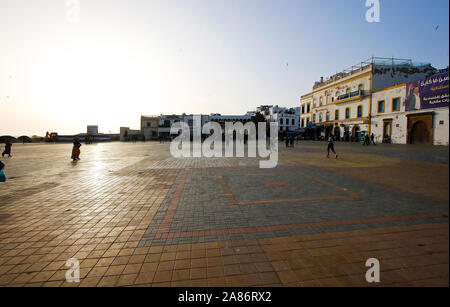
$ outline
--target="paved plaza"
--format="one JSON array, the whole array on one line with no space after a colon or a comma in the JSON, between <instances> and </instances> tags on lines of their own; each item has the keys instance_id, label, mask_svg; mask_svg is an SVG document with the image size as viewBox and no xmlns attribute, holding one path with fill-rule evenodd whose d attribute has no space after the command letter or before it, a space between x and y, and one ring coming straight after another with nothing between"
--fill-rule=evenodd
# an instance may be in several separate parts
<instances>
[{"instance_id":1,"label":"paved plaza","mask_svg":"<svg viewBox=\"0 0 450 307\"><path fill-rule=\"evenodd\" d=\"M286 148L280 143L278 168L260 170L257 159L243 158L192 158L176 159L171 157L168 143L107 143L81 146L81 162L71 163L71 144L13 144L13 158L3 158L7 182L0 185L0 286L295 286L449 286L448 252L449 244L448 206L449 194L449 147L423 147L382 144L366 147L353 143L335 143L340 159L326 159L326 143L304 141L292 148ZM381 269L381 283L369 284L366 280L366 261L369 257L379 259ZM80 261L80 283L66 282L66 261L73 257Z\"/></svg>"}]
</instances>

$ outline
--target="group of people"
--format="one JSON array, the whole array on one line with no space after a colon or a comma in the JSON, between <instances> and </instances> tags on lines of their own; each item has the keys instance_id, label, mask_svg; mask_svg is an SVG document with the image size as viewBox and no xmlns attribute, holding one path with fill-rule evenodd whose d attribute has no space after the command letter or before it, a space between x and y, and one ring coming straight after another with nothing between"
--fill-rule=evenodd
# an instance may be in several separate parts
<instances>
[{"instance_id":1,"label":"group of people","mask_svg":"<svg viewBox=\"0 0 450 307\"><path fill-rule=\"evenodd\" d=\"M372 133L370 137L368 136L370 135L366 134L364 139L363 146L370 146L371 144L376 145L375 141L375 137L373 133Z\"/></svg>"}]
</instances>

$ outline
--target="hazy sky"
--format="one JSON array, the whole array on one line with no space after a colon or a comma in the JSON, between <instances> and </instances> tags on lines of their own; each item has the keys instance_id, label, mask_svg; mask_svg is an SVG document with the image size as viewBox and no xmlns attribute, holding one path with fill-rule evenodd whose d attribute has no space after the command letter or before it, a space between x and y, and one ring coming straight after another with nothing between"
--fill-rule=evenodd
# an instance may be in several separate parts
<instances>
[{"instance_id":1,"label":"hazy sky","mask_svg":"<svg viewBox=\"0 0 450 307\"><path fill-rule=\"evenodd\" d=\"M322 76L326 77L372 56L411 58L417 61L431 62L437 68L447 67L449 55L449 0L381 0L381 23L367 23L365 0L166 0L80 0L80 22L74 23L68 22L67 9L74 0L0 0L0 135L44 135L46 131L55 131L61 134L72 134L86 131L86 124L98 124L101 132L118 133L120 126L139 127L140 115L151 115L179 113L203 113L242 114L262 104L277 104L285 106L297 106L301 95L311 91L313 83Z\"/></svg>"}]
</instances>

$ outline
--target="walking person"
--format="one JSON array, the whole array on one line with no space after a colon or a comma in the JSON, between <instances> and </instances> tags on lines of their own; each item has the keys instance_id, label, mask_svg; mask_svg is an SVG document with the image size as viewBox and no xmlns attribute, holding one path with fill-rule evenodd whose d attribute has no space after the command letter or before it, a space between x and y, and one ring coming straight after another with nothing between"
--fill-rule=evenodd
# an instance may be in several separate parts
<instances>
[{"instance_id":1,"label":"walking person","mask_svg":"<svg viewBox=\"0 0 450 307\"><path fill-rule=\"evenodd\" d=\"M328 141L328 147L327 154L327 158L329 158L330 152L331 150L334 154L336 159L338 158L338 156L334 148L334 140L333 136L330 135Z\"/></svg>"},{"instance_id":2,"label":"walking person","mask_svg":"<svg viewBox=\"0 0 450 307\"><path fill-rule=\"evenodd\" d=\"M73 159L73 163L81 159L79 157L80 155L80 147L82 146L80 142L78 137L76 137L74 138L72 154L71 158Z\"/></svg>"},{"instance_id":3,"label":"walking person","mask_svg":"<svg viewBox=\"0 0 450 307\"><path fill-rule=\"evenodd\" d=\"M5 149L3 153L2 152L2 157L4 157L4 155L8 155L8 157L12 157L11 154L11 150L12 144L10 140L8 139L5 144Z\"/></svg>"},{"instance_id":4,"label":"walking person","mask_svg":"<svg viewBox=\"0 0 450 307\"><path fill-rule=\"evenodd\" d=\"M376 145L375 141L375 137L373 133L371 135L371 144Z\"/></svg>"},{"instance_id":5,"label":"walking person","mask_svg":"<svg viewBox=\"0 0 450 307\"><path fill-rule=\"evenodd\" d=\"M0 160L0 182L6 182L6 177L3 170L4 170L4 165Z\"/></svg>"},{"instance_id":6,"label":"walking person","mask_svg":"<svg viewBox=\"0 0 450 307\"><path fill-rule=\"evenodd\" d=\"M370 146L370 141L369 136L367 133L364 138L363 146Z\"/></svg>"}]
</instances>

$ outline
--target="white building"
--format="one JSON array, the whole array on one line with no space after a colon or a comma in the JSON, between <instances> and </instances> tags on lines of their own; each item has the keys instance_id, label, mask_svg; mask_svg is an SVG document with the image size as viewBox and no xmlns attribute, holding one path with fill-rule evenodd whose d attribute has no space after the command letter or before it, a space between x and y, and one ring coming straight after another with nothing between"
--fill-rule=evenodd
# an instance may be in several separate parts
<instances>
[{"instance_id":1,"label":"white building","mask_svg":"<svg viewBox=\"0 0 450 307\"><path fill-rule=\"evenodd\" d=\"M446 84L438 85L434 86L433 90L446 86L447 90L443 89L440 94L434 94L431 96L442 96L438 107L429 106L423 103L417 103L413 110L409 110L407 92L408 87L411 83L406 83L373 92L372 97L372 116L371 121L372 131L376 138L377 142L389 142L397 144L418 144L449 145L449 121L448 88L448 71ZM419 80L413 83L428 85L427 80L435 79L434 75L433 77L427 79ZM443 75L437 75L437 79L441 76L445 77L445 72ZM418 99L423 100L424 96Z\"/></svg>"},{"instance_id":2,"label":"white building","mask_svg":"<svg viewBox=\"0 0 450 307\"><path fill-rule=\"evenodd\" d=\"M265 105L267 106L261 106L257 108L257 112L263 114L268 122L278 122L279 126L279 132L295 131L299 129L300 111L300 107L292 108L280 107L277 105L274 106L270 105L271 106Z\"/></svg>"},{"instance_id":3,"label":"white building","mask_svg":"<svg viewBox=\"0 0 450 307\"><path fill-rule=\"evenodd\" d=\"M436 69L429 64L415 63L410 60L379 58L371 58L347 69L340 73L336 74L325 80L323 78L314 84L312 92L301 97L301 109L300 124L301 128L313 128L316 139L321 136L325 138L332 134L338 139L361 141L364 134L371 134L372 93L391 86L421 79L436 73Z\"/></svg>"}]
</instances>

